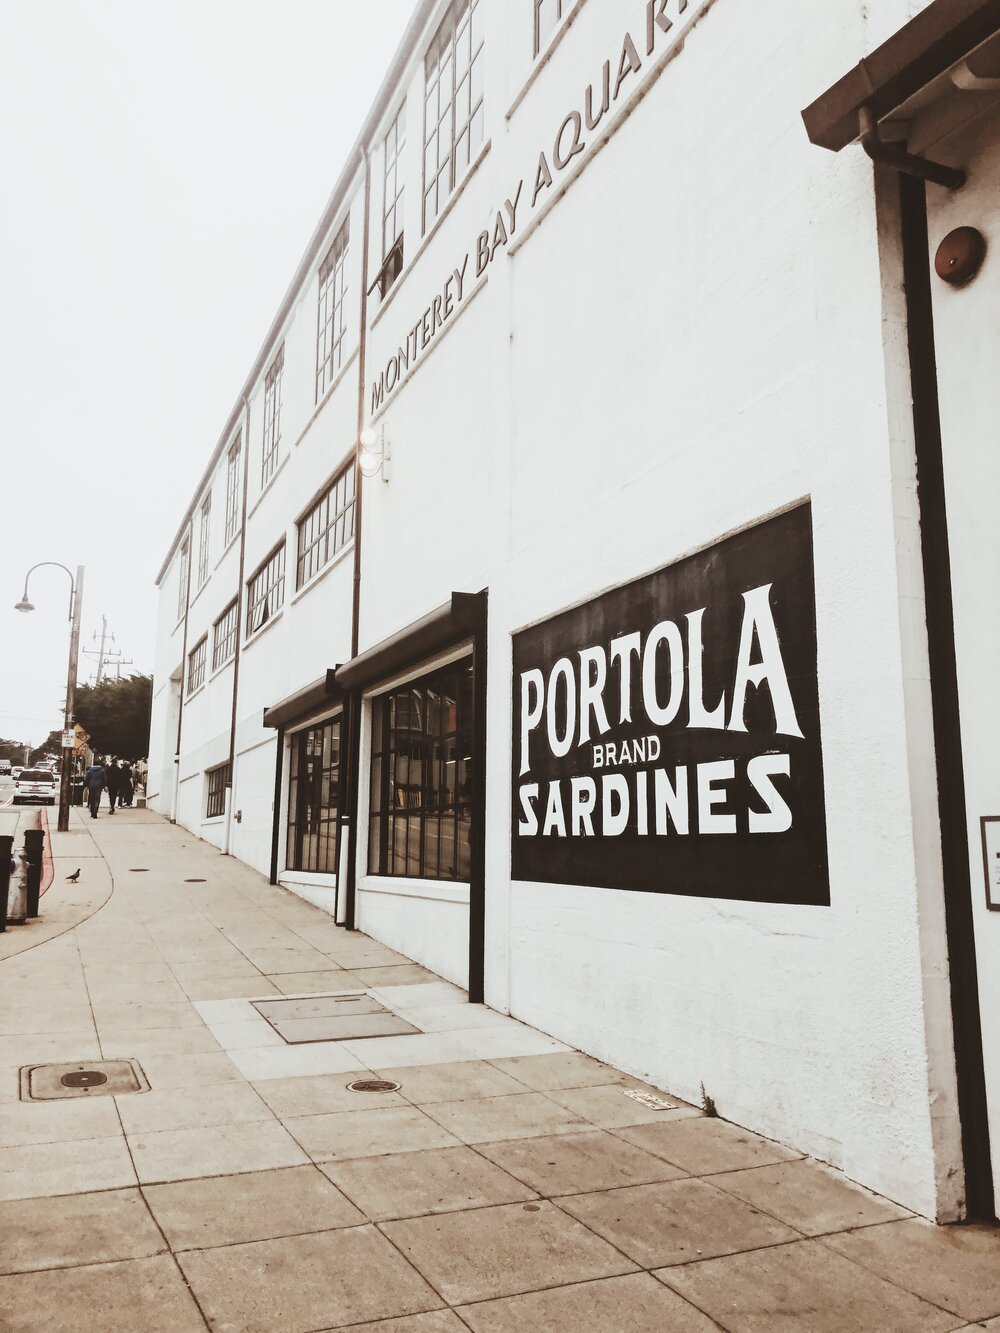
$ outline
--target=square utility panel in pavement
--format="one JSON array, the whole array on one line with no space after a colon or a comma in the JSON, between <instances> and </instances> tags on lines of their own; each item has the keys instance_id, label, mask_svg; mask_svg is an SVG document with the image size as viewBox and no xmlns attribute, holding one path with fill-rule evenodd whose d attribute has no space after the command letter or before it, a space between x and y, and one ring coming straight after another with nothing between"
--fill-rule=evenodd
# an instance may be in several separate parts
<instances>
[{"instance_id":1,"label":"square utility panel in pavement","mask_svg":"<svg viewBox=\"0 0 1000 1333\"><path fill-rule=\"evenodd\" d=\"M81 1098L105 1095L117 1095L133 1092L149 1091L149 1085L141 1068L134 1060L115 1060L51 1064L23 1067L20 1072L20 1099L27 1101L39 1101L68 1098Z\"/></svg>"},{"instance_id":2,"label":"square utility panel in pavement","mask_svg":"<svg viewBox=\"0 0 1000 1333\"><path fill-rule=\"evenodd\" d=\"M291 999L254 1001L253 1005L285 1042L291 1044L382 1036L417 1034L421 1030L393 1013L370 995L359 992Z\"/></svg>"}]
</instances>

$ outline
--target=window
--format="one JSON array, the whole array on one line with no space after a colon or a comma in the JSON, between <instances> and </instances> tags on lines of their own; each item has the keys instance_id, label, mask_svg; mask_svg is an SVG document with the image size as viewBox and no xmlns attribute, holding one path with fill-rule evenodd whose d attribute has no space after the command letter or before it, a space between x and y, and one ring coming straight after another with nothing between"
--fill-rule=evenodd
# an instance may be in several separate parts
<instances>
[{"instance_id":1,"label":"window","mask_svg":"<svg viewBox=\"0 0 1000 1333\"><path fill-rule=\"evenodd\" d=\"M213 650L212 667L214 672L235 655L238 620L238 605L235 599L214 623L213 630Z\"/></svg>"},{"instance_id":2,"label":"window","mask_svg":"<svg viewBox=\"0 0 1000 1333\"><path fill-rule=\"evenodd\" d=\"M285 545L283 541L252 577L247 584L247 613L246 634L248 638L267 623L284 603L284 573Z\"/></svg>"},{"instance_id":3,"label":"window","mask_svg":"<svg viewBox=\"0 0 1000 1333\"><path fill-rule=\"evenodd\" d=\"M337 873L340 754L340 717L296 734L291 739L288 821L286 861L290 870L333 874Z\"/></svg>"},{"instance_id":4,"label":"window","mask_svg":"<svg viewBox=\"0 0 1000 1333\"><path fill-rule=\"evenodd\" d=\"M181 549L179 564L179 577L177 611L178 619L183 615L186 607L188 576L188 569L190 550L189 541L186 539Z\"/></svg>"},{"instance_id":5,"label":"window","mask_svg":"<svg viewBox=\"0 0 1000 1333\"><path fill-rule=\"evenodd\" d=\"M349 217L343 225L320 268L319 281L316 401L331 385L342 364L345 330L344 301L346 290L345 273L349 234Z\"/></svg>"},{"instance_id":6,"label":"window","mask_svg":"<svg viewBox=\"0 0 1000 1333\"><path fill-rule=\"evenodd\" d=\"M208 576L210 545L211 494L209 494L205 499L201 507L199 527L199 546L197 579L199 588L204 584Z\"/></svg>"},{"instance_id":7,"label":"window","mask_svg":"<svg viewBox=\"0 0 1000 1333\"><path fill-rule=\"evenodd\" d=\"M425 231L437 216L484 136L483 77L483 0L454 0L425 56L423 226Z\"/></svg>"},{"instance_id":8,"label":"window","mask_svg":"<svg viewBox=\"0 0 1000 1333\"><path fill-rule=\"evenodd\" d=\"M206 818L218 817L225 813L225 798L226 788L230 781L230 764L228 763L207 772L207 791Z\"/></svg>"},{"instance_id":9,"label":"window","mask_svg":"<svg viewBox=\"0 0 1000 1333\"><path fill-rule=\"evenodd\" d=\"M204 636L189 654L188 665L188 693L192 694L203 685L205 677L207 650L207 636Z\"/></svg>"},{"instance_id":10,"label":"window","mask_svg":"<svg viewBox=\"0 0 1000 1333\"><path fill-rule=\"evenodd\" d=\"M340 550L354 535L355 483L355 470L352 462L335 479L299 523L296 577L296 588L300 588Z\"/></svg>"},{"instance_id":11,"label":"window","mask_svg":"<svg viewBox=\"0 0 1000 1333\"><path fill-rule=\"evenodd\" d=\"M471 662L468 658L373 700L370 833L368 865L371 874L463 881L469 879L472 784L472 748L473 674Z\"/></svg>"},{"instance_id":12,"label":"window","mask_svg":"<svg viewBox=\"0 0 1000 1333\"><path fill-rule=\"evenodd\" d=\"M284 356L284 346L283 344L267 373L265 381L264 426L262 457L262 488L276 471L280 442L281 391Z\"/></svg>"},{"instance_id":13,"label":"window","mask_svg":"<svg viewBox=\"0 0 1000 1333\"><path fill-rule=\"evenodd\" d=\"M240 483L241 434L229 448L227 464L225 533L224 543L227 548L238 530L240 518Z\"/></svg>"},{"instance_id":14,"label":"window","mask_svg":"<svg viewBox=\"0 0 1000 1333\"><path fill-rule=\"evenodd\" d=\"M533 56L537 57L555 30L569 6L569 0L534 0L534 25Z\"/></svg>"},{"instance_id":15,"label":"window","mask_svg":"<svg viewBox=\"0 0 1000 1333\"><path fill-rule=\"evenodd\" d=\"M383 264L378 280L383 299L401 271L403 264L403 196L402 151L405 146L405 102L386 134L383 147L384 171L382 239Z\"/></svg>"}]
</instances>

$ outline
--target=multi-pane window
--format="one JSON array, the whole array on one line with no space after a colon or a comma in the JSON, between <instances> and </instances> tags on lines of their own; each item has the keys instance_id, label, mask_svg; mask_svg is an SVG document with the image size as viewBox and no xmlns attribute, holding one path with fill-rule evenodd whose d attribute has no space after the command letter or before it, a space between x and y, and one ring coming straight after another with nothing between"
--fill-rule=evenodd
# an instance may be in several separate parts
<instances>
[{"instance_id":1,"label":"multi-pane window","mask_svg":"<svg viewBox=\"0 0 1000 1333\"><path fill-rule=\"evenodd\" d=\"M337 873L340 743L340 717L296 734L292 738L290 762L287 849L287 867L294 870L323 873Z\"/></svg>"},{"instance_id":2,"label":"multi-pane window","mask_svg":"<svg viewBox=\"0 0 1000 1333\"><path fill-rule=\"evenodd\" d=\"M207 636L204 636L189 654L188 663L188 694L192 693L202 686L205 679L207 652Z\"/></svg>"},{"instance_id":3,"label":"multi-pane window","mask_svg":"<svg viewBox=\"0 0 1000 1333\"><path fill-rule=\"evenodd\" d=\"M300 588L338 552L354 536L355 472L352 462L339 474L298 524L298 542L296 576L296 588Z\"/></svg>"},{"instance_id":4,"label":"multi-pane window","mask_svg":"<svg viewBox=\"0 0 1000 1333\"><path fill-rule=\"evenodd\" d=\"M264 422L261 486L265 485L276 470L279 452L280 440L281 396L284 359L284 345L281 346L265 377Z\"/></svg>"},{"instance_id":5,"label":"multi-pane window","mask_svg":"<svg viewBox=\"0 0 1000 1333\"><path fill-rule=\"evenodd\" d=\"M189 540L185 540L181 550L179 565L179 576L177 610L178 619L184 614L187 596L188 570L190 554Z\"/></svg>"},{"instance_id":6,"label":"multi-pane window","mask_svg":"<svg viewBox=\"0 0 1000 1333\"><path fill-rule=\"evenodd\" d=\"M370 829L368 865L371 874L464 881L469 879L472 783L473 711L473 672L471 660L465 659L373 700Z\"/></svg>"},{"instance_id":7,"label":"multi-pane window","mask_svg":"<svg viewBox=\"0 0 1000 1333\"><path fill-rule=\"evenodd\" d=\"M425 71L423 206L423 226L425 231L437 216L484 136L483 78L485 61L483 49L483 0L454 0L426 54Z\"/></svg>"},{"instance_id":8,"label":"multi-pane window","mask_svg":"<svg viewBox=\"0 0 1000 1333\"><path fill-rule=\"evenodd\" d=\"M285 545L284 540L267 559L249 581L247 587L247 607L246 638L261 629L282 606L284 597L284 577Z\"/></svg>"},{"instance_id":9,"label":"multi-pane window","mask_svg":"<svg viewBox=\"0 0 1000 1333\"><path fill-rule=\"evenodd\" d=\"M238 623L238 605L235 599L214 623L213 630L213 648L212 667L214 672L235 655Z\"/></svg>"},{"instance_id":10,"label":"multi-pane window","mask_svg":"<svg viewBox=\"0 0 1000 1333\"><path fill-rule=\"evenodd\" d=\"M199 533L199 542L197 580L199 588L204 584L208 576L210 545L211 495L209 494L203 502L200 510Z\"/></svg>"},{"instance_id":11,"label":"multi-pane window","mask_svg":"<svg viewBox=\"0 0 1000 1333\"><path fill-rule=\"evenodd\" d=\"M224 544L227 548L239 528L240 513L240 476L241 436L238 436L228 451L226 482L226 511Z\"/></svg>"},{"instance_id":12,"label":"multi-pane window","mask_svg":"<svg viewBox=\"0 0 1000 1333\"><path fill-rule=\"evenodd\" d=\"M320 268L319 281L316 396L318 400L331 385L342 364L346 324L345 318L346 268L349 234L349 219L347 217Z\"/></svg>"},{"instance_id":13,"label":"multi-pane window","mask_svg":"<svg viewBox=\"0 0 1000 1333\"><path fill-rule=\"evenodd\" d=\"M223 815L225 811L225 795L227 785L230 781L230 766L228 762L214 769L207 771L207 790L206 819Z\"/></svg>"},{"instance_id":14,"label":"multi-pane window","mask_svg":"<svg viewBox=\"0 0 1000 1333\"><path fill-rule=\"evenodd\" d=\"M569 6L570 0L534 0L534 26L533 55L537 57L558 25Z\"/></svg>"},{"instance_id":15,"label":"multi-pane window","mask_svg":"<svg viewBox=\"0 0 1000 1333\"><path fill-rule=\"evenodd\" d=\"M402 156L405 145L405 106L404 102L385 136L383 147L384 170L382 244L383 267L378 277L383 298L401 271L403 263L403 204L404 184Z\"/></svg>"}]
</instances>

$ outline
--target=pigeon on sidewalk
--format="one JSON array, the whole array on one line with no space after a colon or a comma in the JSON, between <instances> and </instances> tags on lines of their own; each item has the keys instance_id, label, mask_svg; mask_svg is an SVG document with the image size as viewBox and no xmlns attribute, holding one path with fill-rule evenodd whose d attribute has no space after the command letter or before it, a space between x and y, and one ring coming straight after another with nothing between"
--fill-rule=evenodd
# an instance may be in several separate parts
<instances>
[{"instance_id":1,"label":"pigeon on sidewalk","mask_svg":"<svg viewBox=\"0 0 1000 1333\"><path fill-rule=\"evenodd\" d=\"M78 881L81 872L79 868L71 874L66 877L67 881L75 883Z\"/></svg>"}]
</instances>

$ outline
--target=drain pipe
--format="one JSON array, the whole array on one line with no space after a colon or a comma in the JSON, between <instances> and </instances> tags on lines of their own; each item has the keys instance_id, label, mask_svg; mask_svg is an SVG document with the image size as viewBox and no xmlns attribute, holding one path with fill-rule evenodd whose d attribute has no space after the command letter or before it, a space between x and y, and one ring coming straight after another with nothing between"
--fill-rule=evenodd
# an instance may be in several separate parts
<instances>
[{"instance_id":1,"label":"drain pipe","mask_svg":"<svg viewBox=\"0 0 1000 1333\"><path fill-rule=\"evenodd\" d=\"M355 449L355 540L353 567L352 622L351 657L356 657L359 650L360 622L363 478L360 468L360 436L365 424L366 351L368 288L368 260L370 220L370 161L367 147L363 145L364 192L363 236L357 415L357 437ZM357 822L359 801L360 768L361 694L357 691L344 701L348 728L346 751L347 765L346 783L347 855L344 901L346 930L356 930L356 893L358 834Z\"/></svg>"},{"instance_id":2,"label":"drain pipe","mask_svg":"<svg viewBox=\"0 0 1000 1333\"><path fill-rule=\"evenodd\" d=\"M911 154L902 146L885 143L879 135L877 116L870 106L864 105L859 108L860 143L868 157L874 162L891 168L900 173L931 181L953 190L961 188L967 179L964 170L928 160L917 155Z\"/></svg>"},{"instance_id":3,"label":"drain pipe","mask_svg":"<svg viewBox=\"0 0 1000 1333\"><path fill-rule=\"evenodd\" d=\"M187 534L187 558L186 583L184 597L184 620L182 640L182 656L177 728L174 761L174 777L170 816L170 823L176 823L179 806L180 764L182 729L186 682L186 672L191 573L193 550L193 516Z\"/></svg>"},{"instance_id":4,"label":"drain pipe","mask_svg":"<svg viewBox=\"0 0 1000 1333\"><path fill-rule=\"evenodd\" d=\"M229 778L226 791L226 817L222 853L228 856L231 852L233 813L235 802L235 775L237 715L239 675L241 656L243 599L245 564L246 530L250 444L250 417L248 396L244 396L243 459L244 463L237 596L237 628L233 670L233 682L229 758ZM279 746L281 743L281 733L279 732Z\"/></svg>"}]
</instances>

